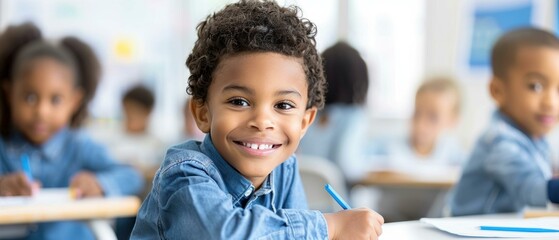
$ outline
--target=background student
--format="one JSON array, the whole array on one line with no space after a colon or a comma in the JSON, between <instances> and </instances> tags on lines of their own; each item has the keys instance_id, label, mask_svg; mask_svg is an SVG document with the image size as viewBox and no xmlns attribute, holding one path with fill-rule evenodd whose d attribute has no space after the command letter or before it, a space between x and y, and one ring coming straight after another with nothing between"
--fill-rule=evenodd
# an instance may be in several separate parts
<instances>
[{"instance_id":1,"label":"background student","mask_svg":"<svg viewBox=\"0 0 559 240\"><path fill-rule=\"evenodd\" d=\"M151 179L162 161L165 150L165 144L156 136L149 131L150 118L155 104L155 97L150 89L142 85L135 85L128 89L124 94L121 102L124 114L122 127L116 131L111 131L110 135L104 141L107 145L112 155L119 161L133 166L143 173L146 179Z\"/></svg>"},{"instance_id":2,"label":"background student","mask_svg":"<svg viewBox=\"0 0 559 240\"><path fill-rule=\"evenodd\" d=\"M96 143L78 129L86 113L87 104L94 95L100 73L100 67L96 57L88 45L73 37L63 38L59 44L53 44L43 39L38 28L30 23L8 27L0 36L0 76L2 91L0 98L2 124L0 126L1 133L0 144L0 196L28 196L36 193L38 187L49 188L68 187L74 189L78 197L91 197L125 195L138 193L144 185L141 176L132 168L118 164L108 155L103 146ZM86 223L79 221L37 223L30 229L25 239L95 239ZM21 159L30 159L31 176L24 175Z\"/></svg>"},{"instance_id":3,"label":"background student","mask_svg":"<svg viewBox=\"0 0 559 240\"><path fill-rule=\"evenodd\" d=\"M549 146L545 138L556 124L559 112L559 39L553 34L544 30L533 28L523 28L511 31L501 36L492 49L491 60L493 76L489 86L490 93L497 105L489 126L479 138L456 187L451 203L451 211L453 215L487 214L520 211L527 206L545 207L548 201L559 202L559 180L552 178L551 155Z\"/></svg>"},{"instance_id":4,"label":"background student","mask_svg":"<svg viewBox=\"0 0 559 240\"><path fill-rule=\"evenodd\" d=\"M416 93L413 116L410 122L410 130L408 135L401 138L377 139L369 151L374 152L372 159L377 164L396 171L407 172L413 174L447 174L449 170L459 169L466 155L451 133L459 120L461 100L460 90L455 80L445 77L433 77L423 82L418 88ZM398 221L415 220L428 215L429 211L441 211L444 206L433 206L440 194L440 190L404 188L382 188L379 194L378 208L387 221ZM432 210L432 207L441 209Z\"/></svg>"},{"instance_id":5,"label":"background student","mask_svg":"<svg viewBox=\"0 0 559 240\"><path fill-rule=\"evenodd\" d=\"M385 161L377 164L385 165L404 170L409 169L415 171L428 170L435 170L438 168L452 166L459 167L465 159L465 152L452 134L460 119L461 97L460 90L455 80L447 77L432 77L424 81L418 88L416 92L414 106L413 115L410 122L410 130L407 136L399 138L382 138L376 139L369 150L371 155L378 157L380 161Z\"/></svg>"},{"instance_id":6,"label":"background student","mask_svg":"<svg viewBox=\"0 0 559 240\"><path fill-rule=\"evenodd\" d=\"M130 165L143 174L145 184L143 189L138 195L143 200L151 188L151 184L154 175L163 159L165 148L165 144L156 136L149 131L150 119L155 103L155 98L152 91L148 88L142 85L134 85L127 90L124 94L121 101L123 112L123 125L118 129L107 132L106 136L100 138L99 140L106 144L111 155L118 161L124 164ZM121 218L116 220L115 228L118 239L129 239L132 230L135 222L135 217Z\"/></svg>"},{"instance_id":7,"label":"background student","mask_svg":"<svg viewBox=\"0 0 559 240\"><path fill-rule=\"evenodd\" d=\"M341 170L348 182L357 181L363 177L367 169L365 165L366 161L365 157L368 128L367 116L365 110L365 105L369 83L367 66L357 50L346 43L340 42L325 50L322 54L324 65L324 70L327 86L325 105L324 109L320 111L314 124L310 126L297 151L298 153L317 156L333 161Z\"/></svg>"}]
</instances>

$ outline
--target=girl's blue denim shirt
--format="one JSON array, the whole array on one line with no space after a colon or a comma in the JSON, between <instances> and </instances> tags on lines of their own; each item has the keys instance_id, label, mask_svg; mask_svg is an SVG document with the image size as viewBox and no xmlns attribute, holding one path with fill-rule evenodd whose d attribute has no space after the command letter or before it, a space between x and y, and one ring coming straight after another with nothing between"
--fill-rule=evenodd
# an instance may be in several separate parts
<instances>
[{"instance_id":1,"label":"girl's blue denim shirt","mask_svg":"<svg viewBox=\"0 0 559 240\"><path fill-rule=\"evenodd\" d=\"M57 188L68 187L71 179L75 174L81 171L89 171L95 174L106 196L130 195L139 193L143 187L143 177L130 166L119 164L110 157L104 147L94 142L83 132L64 128L45 143L38 146L30 143L19 133L12 134L8 139L0 138L0 175L23 171L20 159L23 154L27 155L30 160L31 169L34 180L41 182L43 188ZM33 224L29 227L29 235L22 239L95 239L86 222L80 221L62 221Z\"/></svg>"},{"instance_id":2,"label":"girl's blue denim shirt","mask_svg":"<svg viewBox=\"0 0 559 240\"><path fill-rule=\"evenodd\" d=\"M191 141L175 146L168 150L165 160L156 174L153 183L153 188L140 208L131 239L327 239L327 224L322 214L318 211L307 210L307 204L298 170L296 158L292 156L273 170L259 189L255 189L249 180L244 177L223 159L217 151L208 134L202 142Z\"/></svg>"},{"instance_id":3,"label":"girl's blue denim shirt","mask_svg":"<svg viewBox=\"0 0 559 240\"><path fill-rule=\"evenodd\" d=\"M451 200L451 214L457 216L462 215L485 214L512 212L518 212L527 206L545 207L548 200L557 201L553 198L559 198L559 189L556 184L559 180L551 180L551 155L548 143L544 138L535 139L522 132L512 120L499 111L495 111L490 126L478 140L468 162L465 166L460 180L454 190Z\"/></svg>"}]
</instances>

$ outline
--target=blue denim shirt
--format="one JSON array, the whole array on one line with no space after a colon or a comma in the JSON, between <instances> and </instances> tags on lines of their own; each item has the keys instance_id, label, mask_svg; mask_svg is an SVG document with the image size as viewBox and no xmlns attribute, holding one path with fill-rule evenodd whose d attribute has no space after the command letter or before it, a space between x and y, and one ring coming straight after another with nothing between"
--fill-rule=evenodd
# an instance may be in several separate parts
<instances>
[{"instance_id":1,"label":"blue denim shirt","mask_svg":"<svg viewBox=\"0 0 559 240\"><path fill-rule=\"evenodd\" d=\"M452 215L486 214L508 212L519 212L526 206L537 206L542 207L546 205L548 198L547 185L551 175L551 157L548 144L544 138L536 139L529 137L518 128L508 117L497 111L493 116L490 126L478 140L472 153L464 169L460 180L455 189L452 197L451 208Z\"/></svg>"},{"instance_id":2,"label":"blue denim shirt","mask_svg":"<svg viewBox=\"0 0 559 240\"><path fill-rule=\"evenodd\" d=\"M110 157L102 146L94 142L84 133L64 128L45 143L39 146L33 145L26 141L20 133L14 133L8 139L0 138L0 175L22 171L20 158L24 153L29 157L33 178L41 182L43 188L53 188L68 187L71 179L75 174L81 171L89 171L94 173L106 196L129 195L139 193L143 186L143 179L140 174L130 167L118 164ZM33 224L29 229L29 234L25 239L94 239L93 235L86 223L79 221L64 221Z\"/></svg>"},{"instance_id":3,"label":"blue denim shirt","mask_svg":"<svg viewBox=\"0 0 559 240\"><path fill-rule=\"evenodd\" d=\"M203 142L189 141L169 149L164 161L156 174L151 191L139 211L131 239L327 239L327 224L321 212L307 210L307 205L295 157L291 157L274 169L260 188L255 190L250 181L244 177L223 159L217 151L208 134Z\"/></svg>"}]
</instances>

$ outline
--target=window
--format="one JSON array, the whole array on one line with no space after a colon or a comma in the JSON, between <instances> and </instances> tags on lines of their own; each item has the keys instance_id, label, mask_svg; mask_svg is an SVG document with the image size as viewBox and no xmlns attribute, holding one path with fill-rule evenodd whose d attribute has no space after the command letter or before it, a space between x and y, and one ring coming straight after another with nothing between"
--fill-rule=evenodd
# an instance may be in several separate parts
<instances>
[{"instance_id":1,"label":"window","mask_svg":"<svg viewBox=\"0 0 559 240\"><path fill-rule=\"evenodd\" d=\"M424 66L425 5L425 1L417 1L395 0L391 1L379 0L350 0L349 5L349 21L348 42L358 49L367 63L369 70L370 85L368 103L371 114L376 118L407 118L412 111L415 89L422 79Z\"/></svg>"}]
</instances>

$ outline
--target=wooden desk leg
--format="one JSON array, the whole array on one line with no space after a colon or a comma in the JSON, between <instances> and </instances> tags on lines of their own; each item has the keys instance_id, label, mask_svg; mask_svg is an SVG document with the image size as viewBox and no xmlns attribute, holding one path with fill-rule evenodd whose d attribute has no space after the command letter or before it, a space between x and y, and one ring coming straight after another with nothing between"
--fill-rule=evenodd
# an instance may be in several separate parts
<instances>
[{"instance_id":1,"label":"wooden desk leg","mask_svg":"<svg viewBox=\"0 0 559 240\"><path fill-rule=\"evenodd\" d=\"M117 240L116 234L115 233L110 224L110 220L91 220L87 223L90 227L96 238L96 239L101 240Z\"/></svg>"}]
</instances>

